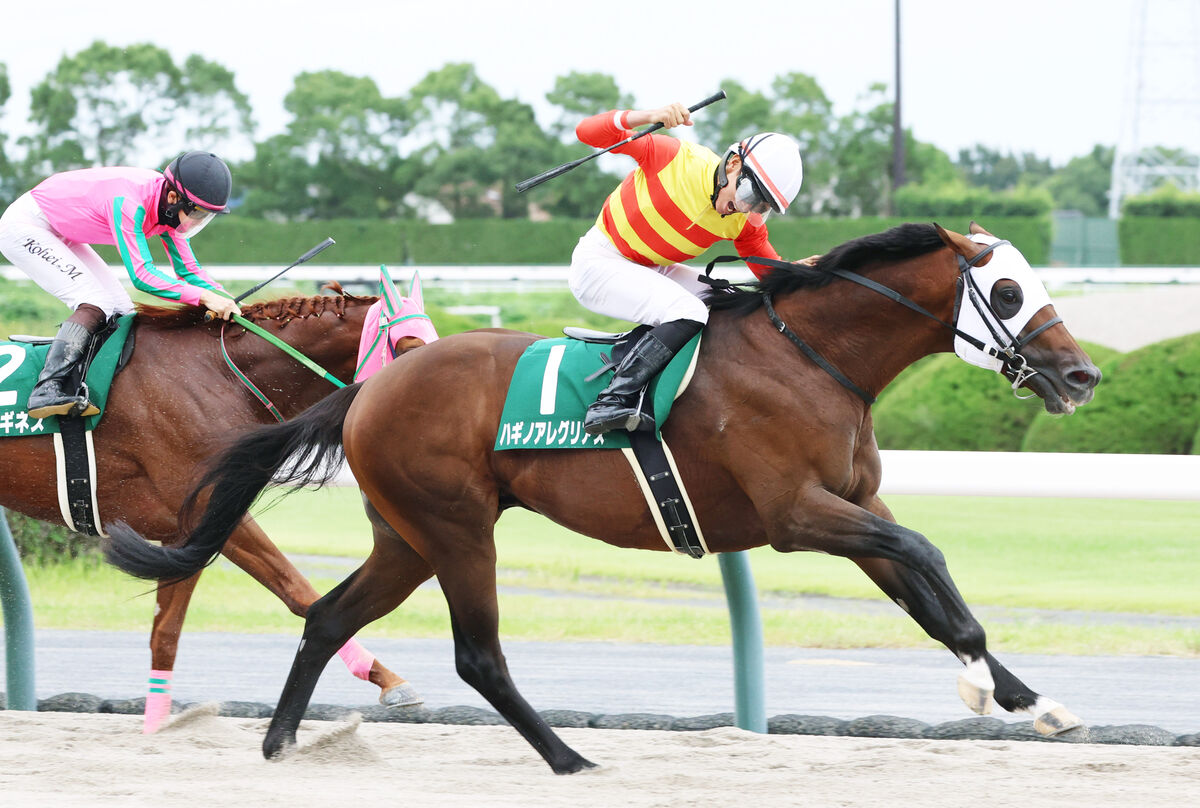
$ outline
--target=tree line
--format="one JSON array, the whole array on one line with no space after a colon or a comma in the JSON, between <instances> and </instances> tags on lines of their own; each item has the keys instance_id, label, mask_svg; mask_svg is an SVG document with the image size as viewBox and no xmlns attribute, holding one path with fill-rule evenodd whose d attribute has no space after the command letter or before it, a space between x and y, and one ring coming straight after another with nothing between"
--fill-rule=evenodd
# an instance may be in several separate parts
<instances>
[{"instance_id":1,"label":"tree line","mask_svg":"<svg viewBox=\"0 0 1200 808\"><path fill-rule=\"evenodd\" d=\"M240 215L288 221L334 218L430 217L436 210L455 218L592 217L619 179L594 160L564 178L518 196L513 184L539 171L586 155L591 150L574 139L574 125L588 114L632 105L632 98L607 74L573 72L555 78L545 97L555 119L540 123L531 104L503 96L466 63L451 63L430 72L403 96L385 97L373 79L331 70L299 73L283 103L290 118L284 132L255 142L253 109L230 70L195 54L178 63L169 52L149 43L116 48L99 41L67 56L30 92L30 133L14 139L0 129L0 204L5 204L53 172L83 167L128 164L145 155L160 155L159 168L186 147L208 149L220 154L252 143L253 158L232 164ZM777 76L761 91L726 80L728 99L695 118L695 138L716 151L756 131L784 131L799 140L805 159L805 184L794 209L803 213L834 216L888 214L897 202L970 194L1014 200L1018 209L1073 209L1100 216L1105 209L1114 149L1101 145L1059 167L1031 153L1004 153L979 144L952 156L905 131L907 185L899 194L891 185L892 104L885 84L870 85L850 113L839 115L815 78L799 72ZM12 94L5 64L0 62L0 117Z\"/></svg>"}]
</instances>

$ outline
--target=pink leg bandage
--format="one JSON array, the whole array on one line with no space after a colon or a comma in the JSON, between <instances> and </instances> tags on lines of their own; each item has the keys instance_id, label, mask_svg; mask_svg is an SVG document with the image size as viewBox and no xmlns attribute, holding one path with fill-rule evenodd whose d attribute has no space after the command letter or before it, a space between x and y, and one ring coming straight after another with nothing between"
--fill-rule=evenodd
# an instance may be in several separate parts
<instances>
[{"instance_id":1,"label":"pink leg bandage","mask_svg":"<svg viewBox=\"0 0 1200 808\"><path fill-rule=\"evenodd\" d=\"M375 657L352 637L337 653L354 676L363 680L368 680Z\"/></svg>"},{"instance_id":2,"label":"pink leg bandage","mask_svg":"<svg viewBox=\"0 0 1200 808\"><path fill-rule=\"evenodd\" d=\"M172 701L171 688L172 671L151 670L150 674L144 716L143 734L153 734L170 714Z\"/></svg>"}]
</instances>

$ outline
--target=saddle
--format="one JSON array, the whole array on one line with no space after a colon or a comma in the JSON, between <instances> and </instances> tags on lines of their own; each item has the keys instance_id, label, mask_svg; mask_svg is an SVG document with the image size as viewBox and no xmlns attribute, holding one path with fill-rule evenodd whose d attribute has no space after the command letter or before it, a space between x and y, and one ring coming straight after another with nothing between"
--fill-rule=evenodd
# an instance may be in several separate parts
<instances>
[{"instance_id":1,"label":"saddle","mask_svg":"<svg viewBox=\"0 0 1200 808\"><path fill-rule=\"evenodd\" d=\"M567 337L589 343L598 344L614 344L626 341L636 342L638 337L651 327L642 325L628 331L612 333L599 331L580 327L568 326L563 328L563 332Z\"/></svg>"},{"instance_id":2,"label":"saddle","mask_svg":"<svg viewBox=\"0 0 1200 808\"><path fill-rule=\"evenodd\" d=\"M103 411L103 404L114 377L125 367L132 355L135 343L132 330L133 314L110 318L103 329L95 335L85 358L72 371L67 384L78 390L87 388L89 398ZM0 391L0 408L14 404L21 405L27 400L45 361L46 353L55 338L47 336L16 334L9 336L9 346L0 341L0 387L7 388L8 396ZM60 417L40 419L44 423L42 431L55 433ZM93 429L103 412L83 419L88 430ZM0 438L11 433L3 427L4 415L0 415ZM112 337L117 337L116 342L106 352L105 347Z\"/></svg>"},{"instance_id":3,"label":"saddle","mask_svg":"<svg viewBox=\"0 0 1200 808\"><path fill-rule=\"evenodd\" d=\"M528 347L517 364L508 391L493 450L620 449L628 460L660 533L670 550L698 558L708 552L689 500L660 431L677 396L688 386L698 353L700 334L682 350L650 385L642 404L655 418L656 430L631 433L617 430L593 437L583 430L583 420L587 407L606 385L605 372L615 366L649 326L640 327L617 335L577 328L564 329L570 338L537 340Z\"/></svg>"},{"instance_id":4,"label":"saddle","mask_svg":"<svg viewBox=\"0 0 1200 808\"><path fill-rule=\"evenodd\" d=\"M78 388L87 385L89 399L102 411L92 416L52 416L42 419L30 419L24 406L42 368L52 338L26 335L13 335L8 343L0 342L0 437L13 436L47 435L52 436L56 458L58 500L63 521L71 530L91 536L103 535L96 496L96 464L91 432L102 417L113 378L128 363L134 348L133 328L134 314L112 319L103 331L96 335L86 357L68 381Z\"/></svg>"}]
</instances>

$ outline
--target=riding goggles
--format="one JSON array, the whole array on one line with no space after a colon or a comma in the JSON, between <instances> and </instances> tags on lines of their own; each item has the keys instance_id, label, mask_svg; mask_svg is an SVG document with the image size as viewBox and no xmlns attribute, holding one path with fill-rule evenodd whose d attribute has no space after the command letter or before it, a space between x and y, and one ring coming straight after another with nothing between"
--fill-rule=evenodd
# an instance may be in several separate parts
<instances>
[{"instance_id":1,"label":"riding goggles","mask_svg":"<svg viewBox=\"0 0 1200 808\"><path fill-rule=\"evenodd\" d=\"M175 231L180 235L188 239L193 237L208 225L208 224L219 212L199 207L193 203L185 202L179 210L179 224Z\"/></svg>"},{"instance_id":2,"label":"riding goggles","mask_svg":"<svg viewBox=\"0 0 1200 808\"><path fill-rule=\"evenodd\" d=\"M734 198L733 202L735 210L746 215L752 225L761 225L768 217L773 209L769 196L763 191L753 173L743 166L736 181Z\"/></svg>"}]
</instances>

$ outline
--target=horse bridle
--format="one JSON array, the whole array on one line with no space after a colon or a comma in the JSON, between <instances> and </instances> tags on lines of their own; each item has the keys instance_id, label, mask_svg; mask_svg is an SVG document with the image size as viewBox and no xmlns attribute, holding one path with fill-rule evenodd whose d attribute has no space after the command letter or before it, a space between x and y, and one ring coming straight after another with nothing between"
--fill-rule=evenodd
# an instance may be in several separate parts
<instances>
[{"instance_id":1,"label":"horse bridle","mask_svg":"<svg viewBox=\"0 0 1200 808\"><path fill-rule=\"evenodd\" d=\"M1010 381L1014 395L1019 399L1032 398L1036 393L1021 396L1018 391L1021 386L1039 371L1031 368L1020 350L1045 331L1062 322L1062 318L1056 315L1024 336L1012 334L982 291L970 270L979 265L979 261L1001 245L1011 245L1008 240L998 240L984 248L969 261L960 254L956 254L959 265L958 293L954 311L954 323L958 322L958 310L960 306L964 287L967 295L997 344L1002 347L998 350L964 334L955 326L951 326L957 335L970 342L973 346L1002 361L1002 372ZM999 326L999 334L992 322Z\"/></svg>"},{"instance_id":2,"label":"horse bridle","mask_svg":"<svg viewBox=\"0 0 1200 808\"><path fill-rule=\"evenodd\" d=\"M806 269L825 272L860 285L937 322L977 349L1002 361L1002 374L1010 381L1015 397L1023 399L1031 397L1036 393L1020 396L1018 389L1038 372L1030 366L1020 350L1048 329L1062 322L1062 317L1055 316L1022 337L1014 336L1005 325L986 296L982 292L971 271L998 247L1011 244L1006 240L999 240L988 245L970 259L956 253L959 271L953 318L953 323L947 322L893 289L854 272L834 267L820 268L761 257L718 256L709 262L701 279L716 289L743 288L738 284L710 276L714 264L731 261L744 261L777 269ZM774 327L791 341L811 360L846 388L870 405L877 399L854 383L791 330L778 315L773 306L770 293L762 292L765 310ZM957 327L958 316L965 290L968 299L977 310L999 348L987 344Z\"/></svg>"}]
</instances>

